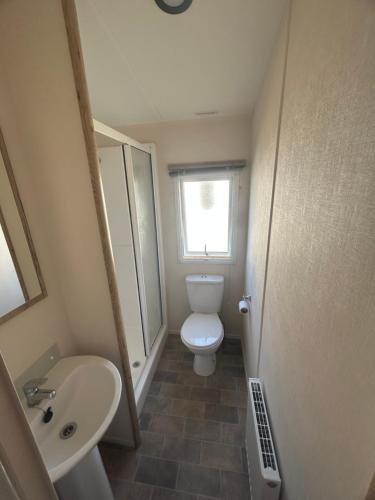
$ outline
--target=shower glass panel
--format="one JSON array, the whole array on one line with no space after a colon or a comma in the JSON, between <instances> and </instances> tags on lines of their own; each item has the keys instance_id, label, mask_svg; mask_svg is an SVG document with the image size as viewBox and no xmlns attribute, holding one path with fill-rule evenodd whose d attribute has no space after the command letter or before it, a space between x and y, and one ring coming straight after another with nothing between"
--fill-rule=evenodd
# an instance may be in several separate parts
<instances>
[{"instance_id":1,"label":"shower glass panel","mask_svg":"<svg viewBox=\"0 0 375 500\"><path fill-rule=\"evenodd\" d=\"M152 165L150 154L131 146L125 146L126 166L129 188L133 187L133 198L129 192L135 206L135 210L132 214L136 219L138 237L136 255L140 262L138 266L139 281L142 288L141 292L144 333L146 337L146 346L149 352L162 326L162 308L157 234L154 193Z\"/></svg>"}]
</instances>

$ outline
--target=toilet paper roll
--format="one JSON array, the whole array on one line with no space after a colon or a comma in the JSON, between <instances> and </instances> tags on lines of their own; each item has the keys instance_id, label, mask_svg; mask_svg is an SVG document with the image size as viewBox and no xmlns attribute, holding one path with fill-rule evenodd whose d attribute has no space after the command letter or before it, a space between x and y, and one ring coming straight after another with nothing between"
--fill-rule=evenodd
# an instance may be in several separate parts
<instances>
[{"instance_id":1,"label":"toilet paper roll","mask_svg":"<svg viewBox=\"0 0 375 500\"><path fill-rule=\"evenodd\" d=\"M239 303L239 312L242 314L247 314L249 310L249 305L247 301L245 300L241 300Z\"/></svg>"}]
</instances>

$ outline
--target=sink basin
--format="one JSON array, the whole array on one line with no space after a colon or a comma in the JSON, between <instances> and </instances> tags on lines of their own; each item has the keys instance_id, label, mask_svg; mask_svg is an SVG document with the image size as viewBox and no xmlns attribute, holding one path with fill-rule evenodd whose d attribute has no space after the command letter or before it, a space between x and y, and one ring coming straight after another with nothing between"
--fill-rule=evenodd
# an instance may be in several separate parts
<instances>
[{"instance_id":1,"label":"sink basin","mask_svg":"<svg viewBox=\"0 0 375 500\"><path fill-rule=\"evenodd\" d=\"M56 389L56 397L52 400L43 400L39 406L45 410L51 405L53 413L52 420L48 423L43 423L43 415L41 411L35 408L26 408L26 415L39 448L44 460L52 482L56 481L69 472L99 442L112 420L118 407L121 393L121 378L117 369L110 361L94 356L74 356L61 359L45 376L49 379L42 387Z\"/></svg>"}]
</instances>

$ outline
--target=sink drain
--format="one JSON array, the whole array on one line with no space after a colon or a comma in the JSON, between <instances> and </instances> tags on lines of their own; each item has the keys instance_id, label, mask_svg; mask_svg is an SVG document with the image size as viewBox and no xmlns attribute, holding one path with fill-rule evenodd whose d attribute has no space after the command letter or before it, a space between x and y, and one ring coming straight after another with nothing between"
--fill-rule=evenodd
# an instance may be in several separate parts
<instances>
[{"instance_id":1,"label":"sink drain","mask_svg":"<svg viewBox=\"0 0 375 500\"><path fill-rule=\"evenodd\" d=\"M77 428L77 424L74 422L68 422L70 423L65 424L63 428L61 430L59 434L60 438L64 440L67 439L71 437L75 434Z\"/></svg>"}]
</instances>

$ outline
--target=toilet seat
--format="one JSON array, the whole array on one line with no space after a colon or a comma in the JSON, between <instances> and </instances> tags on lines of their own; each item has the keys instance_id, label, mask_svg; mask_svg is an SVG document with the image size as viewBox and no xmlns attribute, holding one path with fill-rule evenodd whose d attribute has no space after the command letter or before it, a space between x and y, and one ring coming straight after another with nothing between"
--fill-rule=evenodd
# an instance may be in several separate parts
<instances>
[{"instance_id":1,"label":"toilet seat","mask_svg":"<svg viewBox=\"0 0 375 500\"><path fill-rule=\"evenodd\" d=\"M208 314L192 313L185 321L181 330L181 339L186 346L198 351L210 350L220 345L224 336L223 326L219 318L217 313Z\"/></svg>"}]
</instances>

